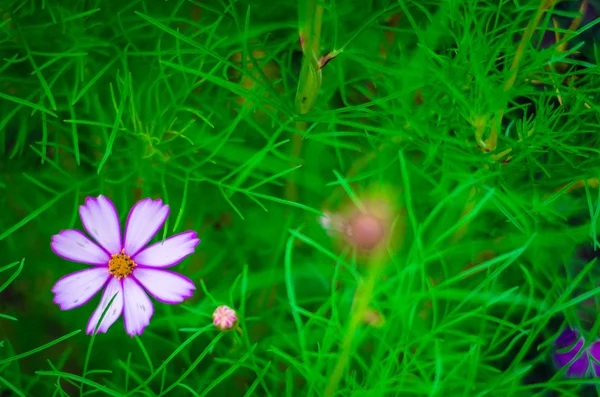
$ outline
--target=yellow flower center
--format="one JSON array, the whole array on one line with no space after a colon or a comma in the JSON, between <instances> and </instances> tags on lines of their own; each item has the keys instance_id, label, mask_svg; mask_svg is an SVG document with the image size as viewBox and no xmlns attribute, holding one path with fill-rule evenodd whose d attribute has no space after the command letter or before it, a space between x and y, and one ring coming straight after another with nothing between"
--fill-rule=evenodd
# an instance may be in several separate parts
<instances>
[{"instance_id":1,"label":"yellow flower center","mask_svg":"<svg viewBox=\"0 0 600 397\"><path fill-rule=\"evenodd\" d=\"M112 258L109 262L109 268L108 272L117 278L120 279L124 278L130 275L133 271L133 270L137 265L129 256L125 254L123 249L120 254L113 254Z\"/></svg>"}]
</instances>

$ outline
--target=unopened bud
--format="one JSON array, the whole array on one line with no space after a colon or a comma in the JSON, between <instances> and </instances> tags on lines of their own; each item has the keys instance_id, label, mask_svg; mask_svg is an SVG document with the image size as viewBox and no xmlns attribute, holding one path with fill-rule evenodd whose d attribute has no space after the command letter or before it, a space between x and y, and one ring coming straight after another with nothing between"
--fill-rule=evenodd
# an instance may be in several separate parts
<instances>
[{"instance_id":1,"label":"unopened bud","mask_svg":"<svg viewBox=\"0 0 600 397\"><path fill-rule=\"evenodd\" d=\"M222 331L226 331L232 329L237 325L238 317L235 311L226 305L221 306L217 307L213 313L213 322L216 327Z\"/></svg>"}]
</instances>

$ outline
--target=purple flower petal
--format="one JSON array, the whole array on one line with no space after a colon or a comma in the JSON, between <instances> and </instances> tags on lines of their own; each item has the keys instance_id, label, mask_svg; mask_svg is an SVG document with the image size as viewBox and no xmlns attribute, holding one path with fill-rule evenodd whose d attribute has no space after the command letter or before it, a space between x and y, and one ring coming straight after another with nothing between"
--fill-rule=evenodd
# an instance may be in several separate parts
<instances>
[{"instance_id":1,"label":"purple flower petal","mask_svg":"<svg viewBox=\"0 0 600 397\"><path fill-rule=\"evenodd\" d=\"M568 369L565 374L566 376L576 378L584 378L589 368L589 357L585 352L581 357L576 360Z\"/></svg>"},{"instance_id":2,"label":"purple flower petal","mask_svg":"<svg viewBox=\"0 0 600 397\"><path fill-rule=\"evenodd\" d=\"M113 301L97 331L99 333L106 333L107 331L121 315L123 311L123 287L121 281L114 277L112 277L106 287L99 305L90 318L86 330L87 334L92 334L106 308L115 294L118 294Z\"/></svg>"},{"instance_id":3,"label":"purple flower petal","mask_svg":"<svg viewBox=\"0 0 600 397\"><path fill-rule=\"evenodd\" d=\"M138 253L154 236L164 223L169 214L169 206L164 204L160 199L154 201L149 198L137 202L131 210L128 216L125 234L125 253L132 257Z\"/></svg>"},{"instance_id":4,"label":"purple flower petal","mask_svg":"<svg viewBox=\"0 0 600 397\"><path fill-rule=\"evenodd\" d=\"M591 362L595 377L600 377L600 341L595 341L588 349L588 353L591 357Z\"/></svg>"},{"instance_id":5,"label":"purple flower petal","mask_svg":"<svg viewBox=\"0 0 600 397\"><path fill-rule=\"evenodd\" d=\"M137 267L134 272L134 276L143 287L155 298L163 303L174 304L179 303L193 295L193 291L196 289L193 282L184 276L168 271Z\"/></svg>"},{"instance_id":6,"label":"purple flower petal","mask_svg":"<svg viewBox=\"0 0 600 397\"><path fill-rule=\"evenodd\" d=\"M52 237L51 248L55 254L69 261L84 263L94 265L102 265L107 266L110 259L110 255L84 235L82 232L75 230L64 230Z\"/></svg>"},{"instance_id":7,"label":"purple flower petal","mask_svg":"<svg viewBox=\"0 0 600 397\"><path fill-rule=\"evenodd\" d=\"M596 378L600 377L600 365L597 363L593 361L591 361L592 365L593 373Z\"/></svg>"},{"instance_id":8,"label":"purple flower petal","mask_svg":"<svg viewBox=\"0 0 600 397\"><path fill-rule=\"evenodd\" d=\"M557 364L561 368L569 363L578 353L582 348L584 344L584 339L582 336L577 342L571 349L566 352L562 353L555 353L554 358Z\"/></svg>"},{"instance_id":9,"label":"purple flower petal","mask_svg":"<svg viewBox=\"0 0 600 397\"><path fill-rule=\"evenodd\" d=\"M60 306L61 310L69 310L81 306L89 301L104 285L110 276L106 268L92 268L67 275L58 280L51 291L55 294L54 302Z\"/></svg>"},{"instance_id":10,"label":"purple flower petal","mask_svg":"<svg viewBox=\"0 0 600 397\"><path fill-rule=\"evenodd\" d=\"M589 367L589 362L588 351L586 351L570 365L565 373L566 377L581 378L586 377ZM554 358L555 362L560 369L573 360L582 349L584 345L584 338L580 337L572 348L563 353L555 353ZM555 344L564 345L571 340L572 334L568 333L561 341L560 337ZM570 346L568 345L564 347Z\"/></svg>"},{"instance_id":11,"label":"purple flower petal","mask_svg":"<svg viewBox=\"0 0 600 397\"><path fill-rule=\"evenodd\" d=\"M123 280L124 298L125 302L124 313L124 320L126 332L131 336L140 335L149 323L154 311L152 302L142 288L131 276Z\"/></svg>"},{"instance_id":12,"label":"purple flower petal","mask_svg":"<svg viewBox=\"0 0 600 397\"><path fill-rule=\"evenodd\" d=\"M196 237L196 233L192 231L182 233L172 236L163 242L158 242L146 248L132 258L140 266L164 268L173 266L179 263L186 257L194 252L195 248L201 241Z\"/></svg>"},{"instance_id":13,"label":"purple flower petal","mask_svg":"<svg viewBox=\"0 0 600 397\"><path fill-rule=\"evenodd\" d=\"M113 254L120 253L122 248L120 224L117 211L112 202L101 194L98 198L87 197L85 205L79 207L80 216L84 227L88 234L96 240L108 253Z\"/></svg>"},{"instance_id":14,"label":"purple flower petal","mask_svg":"<svg viewBox=\"0 0 600 397\"><path fill-rule=\"evenodd\" d=\"M559 336L556 340L554 344L560 349L566 348L572 345L576 342L578 335L578 333L574 330L570 328L566 328Z\"/></svg>"}]
</instances>

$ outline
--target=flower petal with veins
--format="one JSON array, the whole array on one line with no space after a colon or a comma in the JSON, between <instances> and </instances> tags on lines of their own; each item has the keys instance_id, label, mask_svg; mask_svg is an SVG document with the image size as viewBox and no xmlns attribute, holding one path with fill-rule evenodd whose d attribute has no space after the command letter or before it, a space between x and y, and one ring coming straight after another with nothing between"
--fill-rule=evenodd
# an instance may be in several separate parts
<instances>
[{"instance_id":1,"label":"flower petal with veins","mask_svg":"<svg viewBox=\"0 0 600 397\"><path fill-rule=\"evenodd\" d=\"M124 300L124 320L126 332L131 336L140 335L149 323L154 311L152 302L148 297L146 293L138 283L133 278L129 277L123 280Z\"/></svg>"},{"instance_id":2,"label":"flower petal with veins","mask_svg":"<svg viewBox=\"0 0 600 397\"><path fill-rule=\"evenodd\" d=\"M109 282L103 294L101 301L99 305L90 318L86 330L87 334L93 334L94 330L112 298L117 294L113 302L107 311L97 331L99 333L106 333L107 331L121 315L123 311L123 289L121 281L113 277Z\"/></svg>"},{"instance_id":3,"label":"flower petal with veins","mask_svg":"<svg viewBox=\"0 0 600 397\"><path fill-rule=\"evenodd\" d=\"M108 253L85 236L82 232L75 230L64 230L52 237L51 248L54 253L62 258L70 261L95 265L103 265L107 266L111 258Z\"/></svg>"},{"instance_id":4,"label":"flower petal with veins","mask_svg":"<svg viewBox=\"0 0 600 397\"><path fill-rule=\"evenodd\" d=\"M162 200L153 200L149 198L140 201L132 208L128 216L126 225L124 249L126 254L132 257L136 255L155 235L162 226L169 214L170 209L168 205L163 204Z\"/></svg>"},{"instance_id":5,"label":"flower petal with veins","mask_svg":"<svg viewBox=\"0 0 600 397\"><path fill-rule=\"evenodd\" d=\"M179 234L171 237L162 242L158 242L144 249L132 258L139 266L163 268L174 266L186 257L194 252L195 248L200 242L195 232L191 231Z\"/></svg>"},{"instance_id":6,"label":"flower petal with veins","mask_svg":"<svg viewBox=\"0 0 600 397\"><path fill-rule=\"evenodd\" d=\"M91 268L67 275L58 280L51 291L55 294L54 303L59 305L61 310L69 310L83 305L99 292L101 288L105 285L110 275L107 273L107 268Z\"/></svg>"},{"instance_id":7,"label":"flower petal with veins","mask_svg":"<svg viewBox=\"0 0 600 397\"><path fill-rule=\"evenodd\" d=\"M101 195L96 198L88 197L85 204L79 207L79 211L82 222L85 229L91 237L95 239L108 253L112 254L119 253L122 249L120 224L117 210L111 200Z\"/></svg>"},{"instance_id":8,"label":"flower petal with veins","mask_svg":"<svg viewBox=\"0 0 600 397\"><path fill-rule=\"evenodd\" d=\"M196 289L193 282L184 276L169 271L146 268L137 268L134 273L135 279L156 299L164 303L173 304L179 303L193 295L193 291Z\"/></svg>"}]
</instances>

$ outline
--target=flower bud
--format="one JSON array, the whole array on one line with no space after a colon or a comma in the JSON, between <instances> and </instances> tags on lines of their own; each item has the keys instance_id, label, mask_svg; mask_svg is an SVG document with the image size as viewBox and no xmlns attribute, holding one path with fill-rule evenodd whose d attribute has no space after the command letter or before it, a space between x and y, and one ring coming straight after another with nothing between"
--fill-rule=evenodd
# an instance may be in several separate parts
<instances>
[{"instance_id":1,"label":"flower bud","mask_svg":"<svg viewBox=\"0 0 600 397\"><path fill-rule=\"evenodd\" d=\"M235 311L226 305L221 306L217 307L213 313L213 322L216 327L222 331L226 331L232 329L237 325L238 317Z\"/></svg>"}]
</instances>

